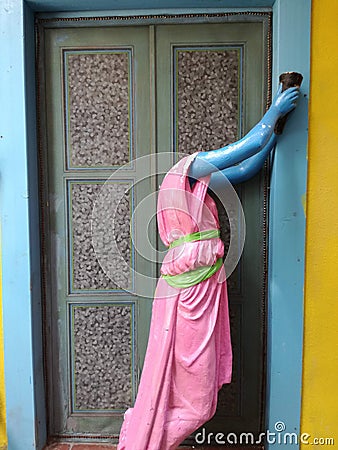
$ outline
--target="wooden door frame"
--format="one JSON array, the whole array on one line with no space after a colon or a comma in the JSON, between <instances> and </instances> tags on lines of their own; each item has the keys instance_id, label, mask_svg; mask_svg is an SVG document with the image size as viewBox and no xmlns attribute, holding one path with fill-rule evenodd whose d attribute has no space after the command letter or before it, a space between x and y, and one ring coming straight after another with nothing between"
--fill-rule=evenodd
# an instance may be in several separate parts
<instances>
[{"instance_id":1,"label":"wooden door frame","mask_svg":"<svg viewBox=\"0 0 338 450\"><path fill-rule=\"evenodd\" d=\"M46 418L44 401L43 358L41 342L41 297L37 154L36 121L35 58L34 11L51 12L59 17L61 11L74 16L80 16L75 11L90 9L87 0L64 1L60 0L8 1L0 16L0 23L2 31L0 73L4 89L3 106L0 112L4 150L2 155L1 174L1 200L2 254L3 263L2 278L7 418L7 431L9 448L42 449L46 439ZM287 133L279 143L275 156L272 174L270 204L268 322L267 427L273 433L276 422L283 421L288 432L299 432L300 427L303 333L303 299L305 220L302 198L306 193L307 167L306 151L307 141L307 97L309 89L310 59L311 2L307 0L238 0L224 0L220 10L218 1L207 2L202 0L198 3L199 9L189 9L197 4L191 1L162 0L160 13L172 14L183 12L177 8L187 7L186 12L230 12L234 6L257 12L265 8L273 11L273 70L272 87L277 86L278 73L287 70L296 70L304 74L303 94ZM137 1L130 0L128 11L109 11L109 15L143 15L156 14L157 10L136 11ZM112 2L101 0L95 3L99 11L89 12L104 17ZM150 7L154 4L149 0L145 6ZM202 9L208 3L209 10Z\"/></svg>"}]
</instances>

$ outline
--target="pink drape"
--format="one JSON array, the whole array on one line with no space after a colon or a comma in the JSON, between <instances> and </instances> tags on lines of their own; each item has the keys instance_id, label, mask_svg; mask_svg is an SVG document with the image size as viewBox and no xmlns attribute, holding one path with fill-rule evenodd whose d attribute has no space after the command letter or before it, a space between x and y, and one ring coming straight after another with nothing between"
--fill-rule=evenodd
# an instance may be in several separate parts
<instances>
[{"instance_id":1,"label":"pink drape","mask_svg":"<svg viewBox=\"0 0 338 450\"><path fill-rule=\"evenodd\" d=\"M220 270L207 280L188 288L180 289L169 286L163 278L159 279L155 294L149 339L144 366L135 405L126 412L120 436L118 450L173 450L189 435L214 415L217 403L217 393L221 386L231 381L232 359L229 324L227 290L223 265ZM157 216L159 231L162 241L167 245L181 236L195 232L219 228L217 209L213 199L206 193L210 176L196 181L191 189L187 173L196 153L179 161L168 173L163 181L159 194ZM201 266L214 264L217 259L223 255L223 242L218 238L186 243L169 250L162 264L161 273L173 275L192 270Z\"/></svg>"}]
</instances>

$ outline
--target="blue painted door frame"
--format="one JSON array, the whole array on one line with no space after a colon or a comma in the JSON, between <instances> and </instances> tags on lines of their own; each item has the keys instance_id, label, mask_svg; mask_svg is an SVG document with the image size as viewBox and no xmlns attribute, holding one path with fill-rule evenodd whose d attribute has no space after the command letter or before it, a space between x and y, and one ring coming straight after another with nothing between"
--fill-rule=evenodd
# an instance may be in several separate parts
<instances>
[{"instance_id":1,"label":"blue painted door frame","mask_svg":"<svg viewBox=\"0 0 338 450\"><path fill-rule=\"evenodd\" d=\"M8 450L41 449L46 440L46 422L44 402L41 332L40 261L38 214L36 117L34 47L34 11L72 11L89 10L94 2L87 0L3 0L0 7L0 77L1 81L0 138L0 203L2 235L3 277L3 306ZM209 12L233 10L234 6L244 8L273 8L273 87L277 86L278 74L286 70L296 70L304 74L301 101L276 150L271 178L269 252L267 428L275 433L275 423L283 422L288 432L299 432L300 422L303 335L303 299L305 220L301 197L306 193L307 159L307 97L309 89L310 61L310 24L311 0L225 0L221 1L161 0L156 3L161 12L201 12L207 3ZM95 8L114 14L128 15L128 10L120 10L121 1L97 0ZM122 7L130 9L129 13L155 14L159 10L137 11L138 0L129 0ZM148 0L141 5L147 9L156 4L152 0ZM289 443L286 447L299 447Z\"/></svg>"}]
</instances>

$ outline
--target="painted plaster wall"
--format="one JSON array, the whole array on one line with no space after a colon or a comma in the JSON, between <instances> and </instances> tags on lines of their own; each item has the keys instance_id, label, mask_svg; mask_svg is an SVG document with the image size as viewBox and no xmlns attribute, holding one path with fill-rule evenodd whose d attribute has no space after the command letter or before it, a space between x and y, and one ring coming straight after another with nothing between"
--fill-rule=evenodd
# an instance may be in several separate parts
<instances>
[{"instance_id":1,"label":"painted plaster wall","mask_svg":"<svg viewBox=\"0 0 338 450\"><path fill-rule=\"evenodd\" d=\"M5 395L4 372L4 354L2 318L2 276L1 251L0 253L0 450L5 449L7 444L6 425L6 408ZM0 236L0 252L1 250L1 234Z\"/></svg>"},{"instance_id":2,"label":"painted plaster wall","mask_svg":"<svg viewBox=\"0 0 338 450\"><path fill-rule=\"evenodd\" d=\"M311 87L310 95L309 128L307 215L307 233L306 256L304 362L302 402L302 432L309 434L313 437L335 437L335 445L338 445L338 419L337 396L338 355L337 349L338 337L337 279L338 261L338 204L337 200L338 190L338 132L337 109L338 87L337 79L338 65L337 41L338 37L337 19L338 15L338 2L330 0L313 0L312 21Z\"/></svg>"}]
</instances>

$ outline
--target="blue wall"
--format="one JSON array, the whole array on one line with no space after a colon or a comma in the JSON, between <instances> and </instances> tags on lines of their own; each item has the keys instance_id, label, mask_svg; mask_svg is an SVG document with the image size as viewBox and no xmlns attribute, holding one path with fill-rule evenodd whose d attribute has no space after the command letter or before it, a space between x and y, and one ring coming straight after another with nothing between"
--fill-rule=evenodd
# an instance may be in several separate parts
<instances>
[{"instance_id":1,"label":"blue wall","mask_svg":"<svg viewBox=\"0 0 338 450\"><path fill-rule=\"evenodd\" d=\"M136 0L97 0L94 2L91 0L27 0L27 4L36 11L93 11L108 10L113 13L116 10L131 10L132 15L135 10L160 8L169 11L175 8L186 8L195 10L199 8L248 8L271 7L275 0L197 0L144 0L140 1Z\"/></svg>"},{"instance_id":2,"label":"blue wall","mask_svg":"<svg viewBox=\"0 0 338 450\"><path fill-rule=\"evenodd\" d=\"M311 2L307 0L277 0L274 6L273 37L273 79L277 80L280 73L292 70L302 73L304 77L301 90L302 94L297 108L293 113L293 118L287 123L285 131L280 140L274 157L271 184L270 212L269 279L268 340L268 393L267 426L270 431L275 432L275 424L280 421L285 424L286 432L299 432L300 428L302 366L303 332L304 266L305 242L305 218L302 201L302 197L306 192L307 166L307 147L308 105L310 66L310 22ZM277 86L276 80L272 86Z\"/></svg>"},{"instance_id":3,"label":"blue wall","mask_svg":"<svg viewBox=\"0 0 338 450\"><path fill-rule=\"evenodd\" d=\"M19 1L7 1L1 3L0 26L1 33L0 46L1 62L0 69L2 106L0 110L1 138L0 166L1 180L0 188L1 222L3 234L2 248L3 260L3 307L7 425L8 445L10 449L35 449L35 429L36 405L33 388L35 380L33 350L32 307L39 303L39 279L33 275L39 273L38 267L33 267L31 263L40 254L36 239L30 240L39 233L37 227L30 236L30 190L28 184L28 158L32 144L36 150L34 138L35 131L34 108L34 82L27 87L25 73L25 44L29 40L33 45L33 24L31 15L30 26L26 35L27 41L23 40L24 33L24 5ZM28 51L31 60L31 67L34 67L33 52ZM35 347L36 355L39 361L39 348ZM36 196L31 203L36 205Z\"/></svg>"}]
</instances>

